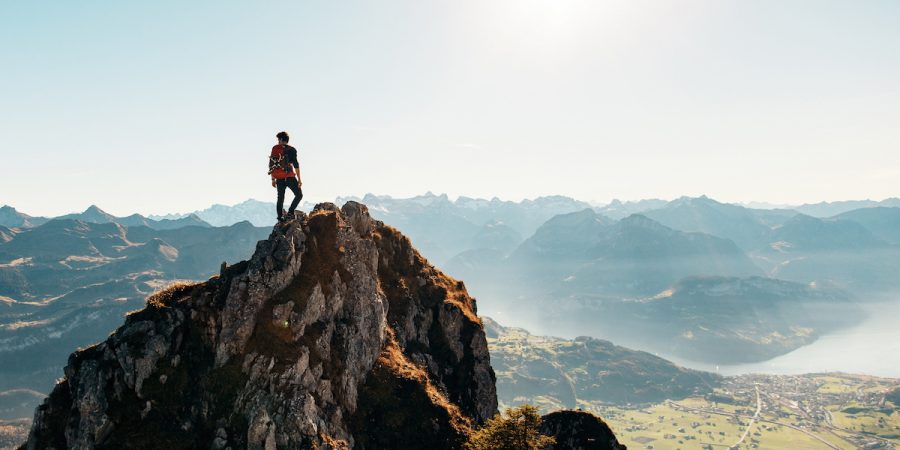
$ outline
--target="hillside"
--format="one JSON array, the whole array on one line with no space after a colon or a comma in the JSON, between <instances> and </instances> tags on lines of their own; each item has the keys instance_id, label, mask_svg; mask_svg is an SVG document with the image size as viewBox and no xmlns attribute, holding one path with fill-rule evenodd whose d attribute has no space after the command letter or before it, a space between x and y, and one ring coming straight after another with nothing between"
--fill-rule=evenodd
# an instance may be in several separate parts
<instances>
[{"instance_id":1,"label":"hillside","mask_svg":"<svg viewBox=\"0 0 900 450\"><path fill-rule=\"evenodd\" d=\"M587 401L623 405L661 402L667 399L682 399L690 396L710 393L722 380L714 374L682 368L651 354L615 345L608 341L583 336L573 340L533 335L521 328L504 327L489 318L484 319L493 366L496 372L498 397L502 405L512 406L524 403L536 404L547 410L578 407Z\"/></svg>"},{"instance_id":2,"label":"hillside","mask_svg":"<svg viewBox=\"0 0 900 450\"><path fill-rule=\"evenodd\" d=\"M900 207L872 207L853 210L835 216L834 219L852 221L860 224L863 226L878 238L893 244L900 244Z\"/></svg>"}]
</instances>

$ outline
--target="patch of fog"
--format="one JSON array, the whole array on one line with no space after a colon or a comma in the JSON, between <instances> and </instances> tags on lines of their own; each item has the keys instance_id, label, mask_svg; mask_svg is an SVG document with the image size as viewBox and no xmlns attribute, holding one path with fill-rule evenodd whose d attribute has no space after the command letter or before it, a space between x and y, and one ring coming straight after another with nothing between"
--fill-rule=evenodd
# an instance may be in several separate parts
<instances>
[{"instance_id":1,"label":"patch of fog","mask_svg":"<svg viewBox=\"0 0 900 450\"><path fill-rule=\"evenodd\" d=\"M863 305L869 317L858 325L823 336L811 344L765 362L734 365L718 365L687 360L669 355L659 355L680 365L691 368L716 372L723 375L736 375L752 373L781 374L796 374L830 372L840 372L896 378L900 378L900 306L900 296L892 302Z\"/></svg>"}]
</instances>

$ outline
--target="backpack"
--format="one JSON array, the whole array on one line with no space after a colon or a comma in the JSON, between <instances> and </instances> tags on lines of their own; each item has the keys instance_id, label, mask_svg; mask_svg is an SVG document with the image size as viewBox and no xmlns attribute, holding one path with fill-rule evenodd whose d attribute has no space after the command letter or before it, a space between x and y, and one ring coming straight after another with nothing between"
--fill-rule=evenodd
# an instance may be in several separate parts
<instances>
[{"instance_id":1,"label":"backpack","mask_svg":"<svg viewBox=\"0 0 900 450\"><path fill-rule=\"evenodd\" d=\"M285 145L285 146L281 153L276 155L271 155L269 158L269 163L268 174L271 175L277 169L281 170L288 173L292 170L289 160L286 156L287 151L289 147Z\"/></svg>"}]
</instances>

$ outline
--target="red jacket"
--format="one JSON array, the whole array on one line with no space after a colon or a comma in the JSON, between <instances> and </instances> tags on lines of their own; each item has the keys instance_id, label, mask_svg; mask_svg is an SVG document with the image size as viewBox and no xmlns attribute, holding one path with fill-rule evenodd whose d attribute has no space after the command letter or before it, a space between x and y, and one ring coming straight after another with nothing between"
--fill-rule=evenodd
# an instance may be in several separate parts
<instances>
[{"instance_id":1,"label":"red jacket","mask_svg":"<svg viewBox=\"0 0 900 450\"><path fill-rule=\"evenodd\" d=\"M273 147L270 155L269 170L270 175L277 179L282 179L296 177L295 167L299 169L299 164L297 158L297 150L292 146L278 144Z\"/></svg>"}]
</instances>

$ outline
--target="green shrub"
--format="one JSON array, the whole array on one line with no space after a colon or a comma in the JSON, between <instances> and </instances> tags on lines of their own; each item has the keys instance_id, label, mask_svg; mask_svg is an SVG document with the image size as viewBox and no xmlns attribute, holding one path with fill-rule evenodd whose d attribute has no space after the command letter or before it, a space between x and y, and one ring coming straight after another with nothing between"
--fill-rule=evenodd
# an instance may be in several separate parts
<instances>
[{"instance_id":1,"label":"green shrub","mask_svg":"<svg viewBox=\"0 0 900 450\"><path fill-rule=\"evenodd\" d=\"M554 438L540 434L539 430L541 419L537 408L531 405L523 405L519 407L507 409L502 415L498 415L492 418L482 427L471 436L465 446L466 450L539 450L556 443Z\"/></svg>"}]
</instances>

